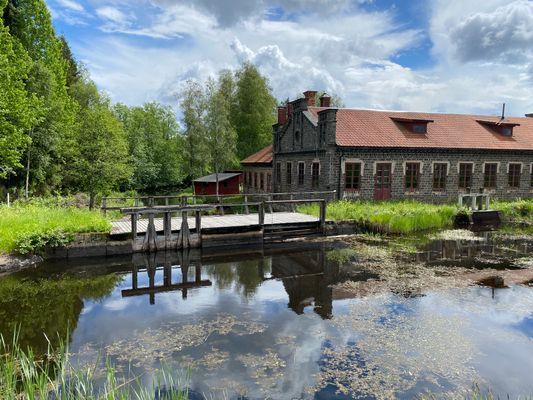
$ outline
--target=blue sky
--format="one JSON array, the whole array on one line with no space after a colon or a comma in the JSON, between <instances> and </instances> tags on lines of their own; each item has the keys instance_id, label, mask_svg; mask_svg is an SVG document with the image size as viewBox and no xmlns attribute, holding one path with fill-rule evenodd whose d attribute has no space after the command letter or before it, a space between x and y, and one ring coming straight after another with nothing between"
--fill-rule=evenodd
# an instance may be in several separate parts
<instances>
[{"instance_id":1,"label":"blue sky","mask_svg":"<svg viewBox=\"0 0 533 400\"><path fill-rule=\"evenodd\" d=\"M67 37L77 59L83 62L100 88L108 93L113 100L133 105L149 101L160 101L178 108L180 88L187 79L204 80L223 68L235 69L244 61L253 62L267 78L277 99L293 98L307 89L323 90L340 95L348 107L446 112L499 114L502 102L506 102L509 114L518 115L533 111L533 2L526 0L46 0L51 10L56 30Z\"/></svg>"}]
</instances>

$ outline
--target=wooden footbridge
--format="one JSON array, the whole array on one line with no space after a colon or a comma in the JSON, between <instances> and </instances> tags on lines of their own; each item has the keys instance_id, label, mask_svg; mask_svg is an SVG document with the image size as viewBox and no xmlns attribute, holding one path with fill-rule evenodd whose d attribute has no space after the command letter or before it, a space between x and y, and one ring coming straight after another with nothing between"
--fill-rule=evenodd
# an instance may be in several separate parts
<instances>
[{"instance_id":1,"label":"wooden footbridge","mask_svg":"<svg viewBox=\"0 0 533 400\"><path fill-rule=\"evenodd\" d=\"M217 196L216 201L202 204L207 196L184 196L176 197L170 196L127 198L106 198L103 202L103 211L118 210L127 217L113 223L111 237L130 237L132 241L132 251L137 252L154 252L158 250L181 249L200 247L235 246L246 244L256 244L287 237L318 235L325 235L326 221L326 206L328 201L334 198L336 192L304 192L302 193L282 193L271 195L245 195L242 202L224 202L223 196ZM319 216L315 217L295 211L299 204L318 204ZM133 201L134 207L109 206L110 200ZM287 199L273 199L282 195L291 196ZM250 198L261 200L249 202ZM157 202L165 202L159 206ZM234 195L230 200L236 200Z\"/></svg>"}]
</instances>

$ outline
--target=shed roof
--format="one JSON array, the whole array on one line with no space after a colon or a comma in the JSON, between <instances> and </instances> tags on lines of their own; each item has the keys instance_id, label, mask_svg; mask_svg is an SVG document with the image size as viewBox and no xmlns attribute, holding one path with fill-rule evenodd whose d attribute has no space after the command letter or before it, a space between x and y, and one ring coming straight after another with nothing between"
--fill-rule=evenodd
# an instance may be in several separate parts
<instances>
[{"instance_id":1,"label":"shed roof","mask_svg":"<svg viewBox=\"0 0 533 400\"><path fill-rule=\"evenodd\" d=\"M273 149L272 144L268 146L249 156L241 161L241 164L271 164L273 159L272 153Z\"/></svg>"},{"instance_id":2,"label":"shed roof","mask_svg":"<svg viewBox=\"0 0 533 400\"><path fill-rule=\"evenodd\" d=\"M429 148L505 150L533 150L533 118L523 117L507 117L502 121L500 117L492 116L386 111L341 108L337 110L336 141L338 146L354 147ZM428 122L427 133L414 133L405 127L399 120L423 120ZM512 136L505 136L498 133L489 127L487 123L503 124L509 126L514 126ZM327 109L318 107L308 107L313 117L312 123L318 120L318 114ZM484 124L479 121L488 122Z\"/></svg>"},{"instance_id":3,"label":"shed roof","mask_svg":"<svg viewBox=\"0 0 533 400\"><path fill-rule=\"evenodd\" d=\"M216 183L217 178L216 177L217 174L212 174L205 176L195 179L194 182ZM220 182L231 179L240 175L242 174L240 173L218 173L218 181Z\"/></svg>"}]
</instances>

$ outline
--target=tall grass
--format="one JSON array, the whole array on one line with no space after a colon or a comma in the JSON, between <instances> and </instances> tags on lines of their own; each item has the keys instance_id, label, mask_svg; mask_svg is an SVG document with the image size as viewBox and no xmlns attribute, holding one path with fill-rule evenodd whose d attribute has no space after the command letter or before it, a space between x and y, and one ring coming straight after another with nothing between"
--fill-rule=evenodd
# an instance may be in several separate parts
<instances>
[{"instance_id":1,"label":"tall grass","mask_svg":"<svg viewBox=\"0 0 533 400\"><path fill-rule=\"evenodd\" d=\"M502 211L501 212L504 220L508 222L519 223L533 224L533 199L529 198L530 199L521 199L513 201L497 201L493 202L491 207L496 210Z\"/></svg>"},{"instance_id":2,"label":"tall grass","mask_svg":"<svg viewBox=\"0 0 533 400\"><path fill-rule=\"evenodd\" d=\"M169 369L165 369L157 374L151 387L142 386L140 377L118 377L115 369L109 362L105 362L103 379L96 378L99 363L82 368L78 368L70 362L68 348L63 344L54 352L49 345L47 353L42 357L36 356L30 348L26 350L18 346L16 334L9 345L0 334L0 399L5 400L126 400L132 399L145 400L156 398L170 400L183 400L188 399L188 391L181 371L174 373Z\"/></svg>"},{"instance_id":3,"label":"tall grass","mask_svg":"<svg viewBox=\"0 0 533 400\"><path fill-rule=\"evenodd\" d=\"M408 233L425 230L443 228L452 225L454 217L460 209L454 205L437 205L411 201L369 202L338 201L327 204L327 218L336 221L355 221L372 230L394 233ZM298 210L304 213L319 216L319 208L317 204L301 205Z\"/></svg>"},{"instance_id":4,"label":"tall grass","mask_svg":"<svg viewBox=\"0 0 533 400\"><path fill-rule=\"evenodd\" d=\"M56 205L48 205L40 203L17 203L9 208L6 205L0 206L0 253L13 252L16 248L16 244L19 239L27 235L34 234L44 234L52 232L75 233L98 232L109 232L111 228L110 222L98 211L91 211L84 209L73 207L63 207Z\"/></svg>"}]
</instances>

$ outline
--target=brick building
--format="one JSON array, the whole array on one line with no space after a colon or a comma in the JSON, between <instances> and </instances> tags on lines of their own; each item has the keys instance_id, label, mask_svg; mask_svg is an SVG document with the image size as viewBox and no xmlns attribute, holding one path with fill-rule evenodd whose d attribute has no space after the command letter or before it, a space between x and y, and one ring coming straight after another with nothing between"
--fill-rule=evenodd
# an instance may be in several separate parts
<instances>
[{"instance_id":1,"label":"brick building","mask_svg":"<svg viewBox=\"0 0 533 400\"><path fill-rule=\"evenodd\" d=\"M243 189L244 193L272 193L272 145L270 145L241 161L241 165L243 173Z\"/></svg>"},{"instance_id":2,"label":"brick building","mask_svg":"<svg viewBox=\"0 0 533 400\"><path fill-rule=\"evenodd\" d=\"M314 107L316 92L309 91L304 93L305 98L292 101L285 107L278 107L278 123L273 126L273 175L275 192L288 192L337 190L339 197L367 200L411 198L426 201L445 201L457 198L458 193L483 190L501 198L530 197L533 193L533 117L505 117L407 112L381 111L330 107L330 99L326 94L320 98L320 107Z\"/></svg>"}]
</instances>

